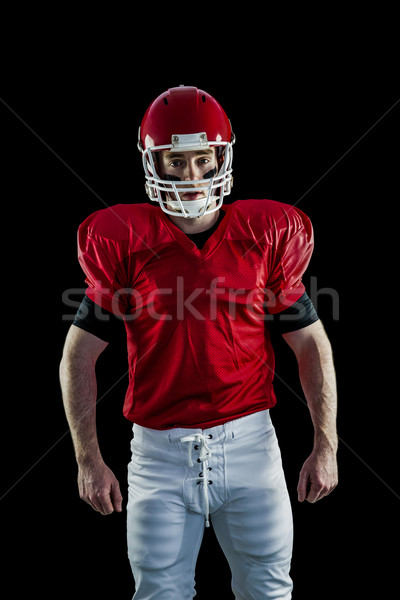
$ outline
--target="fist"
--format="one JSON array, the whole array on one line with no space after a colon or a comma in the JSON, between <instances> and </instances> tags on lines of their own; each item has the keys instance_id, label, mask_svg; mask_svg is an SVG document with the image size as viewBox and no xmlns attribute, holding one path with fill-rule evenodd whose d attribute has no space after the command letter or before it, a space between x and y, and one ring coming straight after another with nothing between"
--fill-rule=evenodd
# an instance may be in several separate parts
<instances>
[{"instance_id":1,"label":"fist","mask_svg":"<svg viewBox=\"0 0 400 600\"><path fill-rule=\"evenodd\" d=\"M78 479L79 494L81 499L88 503L95 510L99 512L103 515L108 515L115 511L122 512L122 497L118 481L113 473L103 461L99 463L82 466L79 466Z\"/></svg>"}]
</instances>

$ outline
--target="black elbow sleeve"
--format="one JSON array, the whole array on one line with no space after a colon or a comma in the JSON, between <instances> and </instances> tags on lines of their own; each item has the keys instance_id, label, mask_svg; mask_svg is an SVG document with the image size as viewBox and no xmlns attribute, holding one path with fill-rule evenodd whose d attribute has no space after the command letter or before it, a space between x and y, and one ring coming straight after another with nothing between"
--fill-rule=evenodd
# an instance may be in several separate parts
<instances>
[{"instance_id":1,"label":"black elbow sleeve","mask_svg":"<svg viewBox=\"0 0 400 600\"><path fill-rule=\"evenodd\" d=\"M122 320L111 313L103 309L85 295L77 312L72 324L92 334L106 342L110 342L115 330L120 324Z\"/></svg>"},{"instance_id":2,"label":"black elbow sleeve","mask_svg":"<svg viewBox=\"0 0 400 600\"><path fill-rule=\"evenodd\" d=\"M306 292L294 303L294 304L279 313L276 314L271 317L272 327L282 334L301 329L319 320L319 318L311 300Z\"/></svg>"}]
</instances>

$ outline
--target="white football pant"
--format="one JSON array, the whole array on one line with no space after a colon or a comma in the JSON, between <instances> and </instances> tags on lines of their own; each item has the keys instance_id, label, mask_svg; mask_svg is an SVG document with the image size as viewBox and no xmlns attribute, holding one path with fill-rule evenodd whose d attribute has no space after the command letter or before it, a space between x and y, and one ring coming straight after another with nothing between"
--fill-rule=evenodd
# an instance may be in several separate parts
<instances>
[{"instance_id":1,"label":"white football pant","mask_svg":"<svg viewBox=\"0 0 400 600\"><path fill-rule=\"evenodd\" d=\"M292 590L292 581L289 574L293 539L292 513L281 461L280 451L268 409L206 430L178 428L160 431L133 425L132 459L128 469L129 494L128 507L128 552L136 587L134 600L190 600L195 596L194 579L196 562L205 526L210 521L232 571L232 590L237 600L290 600Z\"/></svg>"}]
</instances>

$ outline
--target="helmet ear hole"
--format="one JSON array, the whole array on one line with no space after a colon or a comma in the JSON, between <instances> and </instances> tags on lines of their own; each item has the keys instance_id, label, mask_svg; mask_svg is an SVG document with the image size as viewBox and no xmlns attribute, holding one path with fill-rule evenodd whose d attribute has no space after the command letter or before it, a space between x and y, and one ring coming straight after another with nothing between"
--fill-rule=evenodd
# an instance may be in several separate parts
<instances>
[{"instance_id":1,"label":"helmet ear hole","mask_svg":"<svg viewBox=\"0 0 400 600\"><path fill-rule=\"evenodd\" d=\"M216 156L218 171L219 174L225 162L225 147L223 146L217 146L216 149Z\"/></svg>"}]
</instances>

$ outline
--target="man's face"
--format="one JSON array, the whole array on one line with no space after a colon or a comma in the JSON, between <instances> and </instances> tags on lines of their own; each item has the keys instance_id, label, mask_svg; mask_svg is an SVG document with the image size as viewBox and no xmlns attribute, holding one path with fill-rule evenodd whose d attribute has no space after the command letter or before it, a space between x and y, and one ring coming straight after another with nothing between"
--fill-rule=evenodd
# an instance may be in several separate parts
<instances>
[{"instance_id":1,"label":"man's face","mask_svg":"<svg viewBox=\"0 0 400 600\"><path fill-rule=\"evenodd\" d=\"M194 181L206 179L214 175L218 172L218 164L215 147L197 151L178 152L167 150L158 153L158 171L161 179L165 179L165 175L170 176L181 181ZM192 184L187 186L194 189L192 191L180 193L181 200L185 201L198 200L206 197L207 193L205 189L195 190L202 185ZM172 192L170 196L173 201L175 196Z\"/></svg>"}]
</instances>

